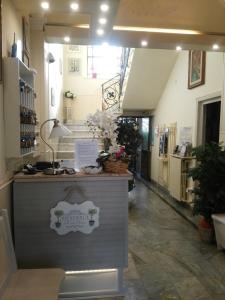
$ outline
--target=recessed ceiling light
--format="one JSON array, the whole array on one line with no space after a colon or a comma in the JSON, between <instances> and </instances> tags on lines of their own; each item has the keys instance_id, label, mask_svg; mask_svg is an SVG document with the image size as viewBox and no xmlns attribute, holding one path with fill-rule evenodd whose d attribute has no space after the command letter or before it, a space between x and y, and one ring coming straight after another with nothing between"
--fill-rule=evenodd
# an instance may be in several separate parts
<instances>
[{"instance_id":1,"label":"recessed ceiling light","mask_svg":"<svg viewBox=\"0 0 225 300\"><path fill-rule=\"evenodd\" d=\"M41 5L42 9L47 10L49 9L49 3L47 2L41 2Z\"/></svg>"},{"instance_id":2,"label":"recessed ceiling light","mask_svg":"<svg viewBox=\"0 0 225 300\"><path fill-rule=\"evenodd\" d=\"M75 11L79 9L79 4L75 2L74 2L70 4L71 9Z\"/></svg>"},{"instance_id":3,"label":"recessed ceiling light","mask_svg":"<svg viewBox=\"0 0 225 300\"><path fill-rule=\"evenodd\" d=\"M97 29L96 33L100 36L104 35L104 30L100 28L101 29Z\"/></svg>"},{"instance_id":4,"label":"recessed ceiling light","mask_svg":"<svg viewBox=\"0 0 225 300\"><path fill-rule=\"evenodd\" d=\"M214 44L212 48L214 49L212 50L218 50L220 48L218 44Z\"/></svg>"},{"instance_id":5,"label":"recessed ceiling light","mask_svg":"<svg viewBox=\"0 0 225 300\"><path fill-rule=\"evenodd\" d=\"M107 23L107 19L105 18L101 18L98 20L101 25L105 25Z\"/></svg>"},{"instance_id":6,"label":"recessed ceiling light","mask_svg":"<svg viewBox=\"0 0 225 300\"><path fill-rule=\"evenodd\" d=\"M177 46L176 49L176 51L181 51L182 49L182 47L181 46Z\"/></svg>"},{"instance_id":7,"label":"recessed ceiling light","mask_svg":"<svg viewBox=\"0 0 225 300\"><path fill-rule=\"evenodd\" d=\"M142 40L141 43L142 46L145 47L149 44L148 43L146 40Z\"/></svg>"},{"instance_id":8,"label":"recessed ceiling light","mask_svg":"<svg viewBox=\"0 0 225 300\"><path fill-rule=\"evenodd\" d=\"M100 8L102 12L107 12L109 9L109 5L104 3L102 4L101 4Z\"/></svg>"},{"instance_id":9,"label":"recessed ceiling light","mask_svg":"<svg viewBox=\"0 0 225 300\"><path fill-rule=\"evenodd\" d=\"M70 37L69 36L65 36L64 39L64 41L68 43L69 41L70 43Z\"/></svg>"}]
</instances>

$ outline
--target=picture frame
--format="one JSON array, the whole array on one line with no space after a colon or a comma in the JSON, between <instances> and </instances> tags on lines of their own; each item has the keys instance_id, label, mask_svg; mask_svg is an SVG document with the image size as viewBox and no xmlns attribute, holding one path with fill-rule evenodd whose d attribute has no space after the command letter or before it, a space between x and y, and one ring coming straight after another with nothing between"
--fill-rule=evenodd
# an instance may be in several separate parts
<instances>
[{"instance_id":1,"label":"picture frame","mask_svg":"<svg viewBox=\"0 0 225 300\"><path fill-rule=\"evenodd\" d=\"M68 71L70 74L79 75L81 74L81 62L80 58L73 57L69 57L68 60Z\"/></svg>"},{"instance_id":2,"label":"picture frame","mask_svg":"<svg viewBox=\"0 0 225 300\"><path fill-rule=\"evenodd\" d=\"M189 53L189 57L188 76L188 89L192 89L194 88L202 85L205 84L205 73L206 57L206 53L205 51L197 50L190 50Z\"/></svg>"},{"instance_id":3,"label":"picture frame","mask_svg":"<svg viewBox=\"0 0 225 300\"><path fill-rule=\"evenodd\" d=\"M180 151L180 155L181 157L185 157L186 155L187 147L184 143L182 146L181 144Z\"/></svg>"},{"instance_id":4,"label":"picture frame","mask_svg":"<svg viewBox=\"0 0 225 300\"><path fill-rule=\"evenodd\" d=\"M0 81L1 83L3 79L2 64L3 64L2 57L2 0L0 0Z\"/></svg>"},{"instance_id":5,"label":"picture frame","mask_svg":"<svg viewBox=\"0 0 225 300\"><path fill-rule=\"evenodd\" d=\"M78 45L70 45L72 44L68 45L68 51L71 52L78 52L76 53L80 52L80 46Z\"/></svg>"}]
</instances>

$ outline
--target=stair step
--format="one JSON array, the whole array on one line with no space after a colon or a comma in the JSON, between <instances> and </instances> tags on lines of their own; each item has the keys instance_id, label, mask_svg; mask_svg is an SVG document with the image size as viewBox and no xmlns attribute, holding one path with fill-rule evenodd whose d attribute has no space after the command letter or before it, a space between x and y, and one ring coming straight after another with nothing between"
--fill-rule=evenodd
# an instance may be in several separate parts
<instances>
[{"instance_id":1,"label":"stair step","mask_svg":"<svg viewBox=\"0 0 225 300\"><path fill-rule=\"evenodd\" d=\"M75 147L75 142L71 143L59 143L56 147L55 145L54 149L58 149L58 151L74 151ZM101 150L103 147L103 143L99 142L98 145L98 146Z\"/></svg>"},{"instance_id":2,"label":"stair step","mask_svg":"<svg viewBox=\"0 0 225 300\"><path fill-rule=\"evenodd\" d=\"M70 159L74 160L75 159L74 155L74 151L57 151L56 154L56 158L60 160L66 160Z\"/></svg>"}]
</instances>

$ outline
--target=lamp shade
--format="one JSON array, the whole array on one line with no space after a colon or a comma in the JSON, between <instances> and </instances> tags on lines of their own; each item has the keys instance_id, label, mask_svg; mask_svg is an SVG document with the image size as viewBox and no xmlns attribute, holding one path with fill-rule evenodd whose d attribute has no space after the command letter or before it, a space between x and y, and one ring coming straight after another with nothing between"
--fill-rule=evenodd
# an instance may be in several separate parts
<instances>
[{"instance_id":1,"label":"lamp shade","mask_svg":"<svg viewBox=\"0 0 225 300\"><path fill-rule=\"evenodd\" d=\"M72 133L68 128L61 124L60 124L58 120L55 120L54 123L54 125L49 136L49 139L57 138L59 137L71 135Z\"/></svg>"}]
</instances>

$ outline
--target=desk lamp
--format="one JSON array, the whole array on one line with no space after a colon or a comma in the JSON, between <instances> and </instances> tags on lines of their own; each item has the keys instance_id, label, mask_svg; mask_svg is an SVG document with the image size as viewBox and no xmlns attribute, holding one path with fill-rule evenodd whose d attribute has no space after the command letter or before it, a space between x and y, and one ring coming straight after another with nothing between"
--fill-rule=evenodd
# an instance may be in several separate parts
<instances>
[{"instance_id":1,"label":"desk lamp","mask_svg":"<svg viewBox=\"0 0 225 300\"><path fill-rule=\"evenodd\" d=\"M53 147L46 142L43 136L43 128L46 123L53 121L54 123L53 127L50 133L49 138L50 139L56 138L69 135L73 133L67 128L61 124L60 125L59 120L52 118L54 119L49 119L43 122L40 128L40 136L43 142L49 147L52 152L52 168L47 168L49 169L44 170L44 173L48 175L56 175L61 173L61 169L59 169L55 168L55 156Z\"/></svg>"}]
</instances>

